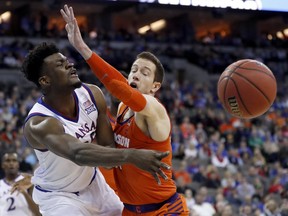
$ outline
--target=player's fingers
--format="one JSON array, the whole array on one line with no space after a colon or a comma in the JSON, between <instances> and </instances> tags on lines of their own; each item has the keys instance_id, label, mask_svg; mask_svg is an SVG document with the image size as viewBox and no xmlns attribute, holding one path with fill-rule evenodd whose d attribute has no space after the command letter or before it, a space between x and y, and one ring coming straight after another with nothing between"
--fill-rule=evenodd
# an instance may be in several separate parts
<instances>
[{"instance_id":1,"label":"player's fingers","mask_svg":"<svg viewBox=\"0 0 288 216\"><path fill-rule=\"evenodd\" d=\"M12 187L10 191L11 196L17 189L17 185L13 184L15 185L12 185Z\"/></svg>"},{"instance_id":2,"label":"player's fingers","mask_svg":"<svg viewBox=\"0 0 288 216\"><path fill-rule=\"evenodd\" d=\"M168 164L161 162L160 164L160 168L158 169L163 168L167 170L170 170L171 168Z\"/></svg>"},{"instance_id":3,"label":"player's fingers","mask_svg":"<svg viewBox=\"0 0 288 216\"><path fill-rule=\"evenodd\" d=\"M150 174L152 174L158 185L162 184L161 183L161 182L157 174L157 172L153 172Z\"/></svg>"},{"instance_id":4,"label":"player's fingers","mask_svg":"<svg viewBox=\"0 0 288 216\"><path fill-rule=\"evenodd\" d=\"M64 10L68 17L70 17L70 12L67 4L64 5Z\"/></svg>"},{"instance_id":5,"label":"player's fingers","mask_svg":"<svg viewBox=\"0 0 288 216\"><path fill-rule=\"evenodd\" d=\"M74 19L75 18L73 9L70 5L69 9L70 13L70 17Z\"/></svg>"},{"instance_id":6,"label":"player's fingers","mask_svg":"<svg viewBox=\"0 0 288 216\"><path fill-rule=\"evenodd\" d=\"M157 158L161 160L162 159L168 156L170 152L168 151L164 152L158 152L156 156Z\"/></svg>"},{"instance_id":7,"label":"player's fingers","mask_svg":"<svg viewBox=\"0 0 288 216\"><path fill-rule=\"evenodd\" d=\"M28 173L21 173L23 172L19 173L25 178L31 177L30 178L32 177L32 174Z\"/></svg>"},{"instance_id":8,"label":"player's fingers","mask_svg":"<svg viewBox=\"0 0 288 216\"><path fill-rule=\"evenodd\" d=\"M67 21L68 23L68 17L64 11L65 10L61 9L60 12L62 16L66 23Z\"/></svg>"},{"instance_id":9,"label":"player's fingers","mask_svg":"<svg viewBox=\"0 0 288 216\"><path fill-rule=\"evenodd\" d=\"M168 178L166 174L159 168L157 173L165 180L168 180Z\"/></svg>"},{"instance_id":10,"label":"player's fingers","mask_svg":"<svg viewBox=\"0 0 288 216\"><path fill-rule=\"evenodd\" d=\"M15 191L16 190L14 186L10 191L11 196Z\"/></svg>"}]
</instances>

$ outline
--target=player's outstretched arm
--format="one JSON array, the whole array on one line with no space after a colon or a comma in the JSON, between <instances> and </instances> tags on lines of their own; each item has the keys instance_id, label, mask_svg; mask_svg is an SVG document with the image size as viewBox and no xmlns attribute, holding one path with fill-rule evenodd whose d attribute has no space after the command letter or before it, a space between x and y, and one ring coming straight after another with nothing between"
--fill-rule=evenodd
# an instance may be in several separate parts
<instances>
[{"instance_id":1,"label":"player's outstretched arm","mask_svg":"<svg viewBox=\"0 0 288 216\"><path fill-rule=\"evenodd\" d=\"M164 157L168 156L169 152L160 152L149 150L123 149L115 149L89 143L84 144L74 137L66 133L65 132L61 122L53 117L34 116L27 121L24 128L24 134L29 143L33 146L39 146L41 143L46 145L42 147L64 158L68 159L81 166L89 166L93 167L98 166L119 166L128 163L133 164L139 168L144 170L152 174L156 178L157 174L166 179L166 177L160 168L169 169L171 168L169 166L161 161Z\"/></svg>"}]
</instances>

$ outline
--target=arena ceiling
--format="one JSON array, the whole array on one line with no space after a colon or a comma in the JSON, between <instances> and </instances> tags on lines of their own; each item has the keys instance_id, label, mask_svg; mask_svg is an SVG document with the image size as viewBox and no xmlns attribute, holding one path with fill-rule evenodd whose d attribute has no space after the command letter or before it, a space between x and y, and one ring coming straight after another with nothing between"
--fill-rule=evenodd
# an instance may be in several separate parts
<instances>
[{"instance_id":1,"label":"arena ceiling","mask_svg":"<svg viewBox=\"0 0 288 216\"><path fill-rule=\"evenodd\" d=\"M238 23L243 23L251 24L252 22L257 23L257 28L261 31L274 33L282 28L286 27L287 16L285 13L250 11L219 9L172 6L167 6L151 4L141 4L128 2L116 3L112 1L96 0L69 0L69 4L73 6L77 15L89 15L93 14L104 15L110 14L113 19L117 21L122 20L121 24L126 23L128 25L132 23L137 23L137 26L145 25L160 19L166 19L172 22L176 19L187 19L193 26L196 32L200 32L204 33L208 31L214 32L223 29L237 28ZM50 16L55 17L59 16L59 9L68 1L62 0L0 0L0 12L2 13L8 10L12 11L24 9L28 4L31 11L43 11Z\"/></svg>"}]
</instances>

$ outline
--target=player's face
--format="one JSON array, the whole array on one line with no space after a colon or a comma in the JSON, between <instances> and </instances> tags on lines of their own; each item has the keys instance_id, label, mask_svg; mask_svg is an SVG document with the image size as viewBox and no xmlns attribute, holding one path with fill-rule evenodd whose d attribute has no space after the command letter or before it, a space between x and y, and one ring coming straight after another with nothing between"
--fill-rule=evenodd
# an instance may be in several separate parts
<instances>
[{"instance_id":1,"label":"player's face","mask_svg":"<svg viewBox=\"0 0 288 216\"><path fill-rule=\"evenodd\" d=\"M60 53L56 53L45 58L43 66L45 67L44 72L47 77L50 86L61 88L64 90L65 87L79 88L81 86L81 82L74 67L74 64L68 61L68 60L65 56Z\"/></svg>"},{"instance_id":2,"label":"player's face","mask_svg":"<svg viewBox=\"0 0 288 216\"><path fill-rule=\"evenodd\" d=\"M128 77L128 84L139 91L144 94L150 94L154 95L155 92L159 89L161 84L158 82L154 82L156 67L154 63L146 59L138 58L133 64L131 68L131 70Z\"/></svg>"},{"instance_id":3,"label":"player's face","mask_svg":"<svg viewBox=\"0 0 288 216\"><path fill-rule=\"evenodd\" d=\"M4 170L5 174L5 175L10 174L17 174L19 170L19 165L18 158L16 153L11 153L13 154L6 154L3 156L2 165L2 169Z\"/></svg>"}]
</instances>

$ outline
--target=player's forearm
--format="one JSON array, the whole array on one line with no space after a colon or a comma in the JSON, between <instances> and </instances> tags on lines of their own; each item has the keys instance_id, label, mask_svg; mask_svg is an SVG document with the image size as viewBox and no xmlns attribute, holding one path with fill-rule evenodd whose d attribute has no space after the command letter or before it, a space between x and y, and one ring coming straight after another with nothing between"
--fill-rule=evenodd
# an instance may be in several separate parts
<instances>
[{"instance_id":1,"label":"player's forearm","mask_svg":"<svg viewBox=\"0 0 288 216\"><path fill-rule=\"evenodd\" d=\"M91 58L92 53L93 53L91 49L87 46L87 44L83 42L84 43L76 46L75 47L75 48L84 59L86 60L90 58Z\"/></svg>"},{"instance_id":2,"label":"player's forearm","mask_svg":"<svg viewBox=\"0 0 288 216\"><path fill-rule=\"evenodd\" d=\"M93 166L91 167L98 166L117 166L122 165L126 163L132 163L133 161L132 162L133 149L120 149L108 148L97 145L85 144L85 146L81 147L78 148L74 150L74 157L72 160L77 164L83 166Z\"/></svg>"},{"instance_id":3,"label":"player's forearm","mask_svg":"<svg viewBox=\"0 0 288 216\"><path fill-rule=\"evenodd\" d=\"M91 54L89 59L85 59L88 64L98 79L105 85L106 85L112 80L117 80L127 83L127 81L125 77L117 70L112 66L100 57L100 56L93 52Z\"/></svg>"},{"instance_id":4,"label":"player's forearm","mask_svg":"<svg viewBox=\"0 0 288 216\"><path fill-rule=\"evenodd\" d=\"M30 210L33 214L35 216L41 216L41 214L40 214L38 205L33 201L31 196L25 191L26 192L22 192L22 193L24 196L28 204L28 206Z\"/></svg>"},{"instance_id":5,"label":"player's forearm","mask_svg":"<svg viewBox=\"0 0 288 216\"><path fill-rule=\"evenodd\" d=\"M130 107L133 111L139 112L145 108L147 102L144 96L138 91L134 89L128 85L127 81L123 75L113 67L106 62L99 56L95 53L92 53L91 58L88 59L87 62L94 73L97 77L104 85L109 92L115 97L120 100L126 105Z\"/></svg>"}]
</instances>

